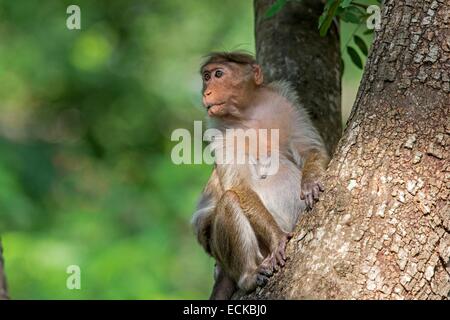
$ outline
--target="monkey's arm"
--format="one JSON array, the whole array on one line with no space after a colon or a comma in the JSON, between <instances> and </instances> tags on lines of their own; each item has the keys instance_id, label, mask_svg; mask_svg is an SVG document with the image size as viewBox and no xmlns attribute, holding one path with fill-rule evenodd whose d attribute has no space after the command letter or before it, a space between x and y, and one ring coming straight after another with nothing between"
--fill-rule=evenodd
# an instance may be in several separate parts
<instances>
[{"instance_id":1,"label":"monkey's arm","mask_svg":"<svg viewBox=\"0 0 450 320\"><path fill-rule=\"evenodd\" d=\"M326 151L313 149L305 155L303 167L302 172L302 184L300 194L301 199L304 199L307 205L311 208L315 200L318 200L320 192L325 190L322 181L323 176L329 160L328 153L327 155Z\"/></svg>"},{"instance_id":2,"label":"monkey's arm","mask_svg":"<svg viewBox=\"0 0 450 320\"><path fill-rule=\"evenodd\" d=\"M329 161L328 153L321 138L315 129L311 127L308 131L303 134L301 138L297 139L293 145L294 151L300 158L298 162L301 166L302 176L301 190L300 193L301 199L304 199L308 207L312 207L315 200L318 200L320 192L325 190L321 181Z\"/></svg>"},{"instance_id":3,"label":"monkey's arm","mask_svg":"<svg viewBox=\"0 0 450 320\"><path fill-rule=\"evenodd\" d=\"M214 169L203 191L192 219L192 223L199 242L207 253L211 255L211 251L209 243L210 238L211 226L216 206L223 192L216 169Z\"/></svg>"}]
</instances>

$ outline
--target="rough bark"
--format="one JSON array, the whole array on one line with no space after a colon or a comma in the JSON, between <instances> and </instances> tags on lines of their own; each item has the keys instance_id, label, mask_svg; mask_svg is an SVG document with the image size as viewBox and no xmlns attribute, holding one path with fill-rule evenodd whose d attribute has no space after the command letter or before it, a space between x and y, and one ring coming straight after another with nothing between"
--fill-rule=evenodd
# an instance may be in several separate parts
<instances>
[{"instance_id":1,"label":"rough bark","mask_svg":"<svg viewBox=\"0 0 450 320\"><path fill-rule=\"evenodd\" d=\"M382 28L376 35L368 60L355 104L342 139L330 164L324 181L326 190L313 210L300 219L295 237L290 241L287 251L290 259L284 269L275 276L266 287L259 289L248 297L262 299L448 299L450 292L450 169L449 156L450 134L450 2L446 0L386 0L382 12ZM264 49L278 51L278 47Z\"/></svg>"},{"instance_id":2,"label":"rough bark","mask_svg":"<svg viewBox=\"0 0 450 320\"><path fill-rule=\"evenodd\" d=\"M0 240L0 300L2 300L9 299L7 291L6 279L4 271L3 249L2 247L1 238Z\"/></svg>"},{"instance_id":3,"label":"rough bark","mask_svg":"<svg viewBox=\"0 0 450 320\"><path fill-rule=\"evenodd\" d=\"M270 81L282 79L290 81L294 85L302 103L309 112L315 125L319 130L326 144L328 151L332 154L342 133L341 107L340 61L339 36L337 30L333 25L327 37L318 37L318 18L323 10L323 2L319 0L288 1L283 9L273 17L266 19L265 14L268 8L273 4L274 0L255 0L254 4L255 12L255 23L256 53L258 62L262 64L265 78Z\"/></svg>"}]
</instances>

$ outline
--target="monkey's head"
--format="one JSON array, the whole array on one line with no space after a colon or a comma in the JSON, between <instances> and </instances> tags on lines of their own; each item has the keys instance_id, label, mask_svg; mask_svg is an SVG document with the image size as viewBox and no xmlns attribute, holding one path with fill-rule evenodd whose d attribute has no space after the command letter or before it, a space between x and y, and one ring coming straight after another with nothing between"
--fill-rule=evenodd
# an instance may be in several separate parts
<instances>
[{"instance_id":1,"label":"monkey's head","mask_svg":"<svg viewBox=\"0 0 450 320\"><path fill-rule=\"evenodd\" d=\"M263 84L263 76L261 68L256 62L253 56L244 53L236 52L215 52L208 55L200 70L202 76L203 84L202 95L203 93L203 105L207 108L209 116L218 117L223 117L229 115L237 114L243 109L248 106L253 97L253 91Z\"/></svg>"}]
</instances>

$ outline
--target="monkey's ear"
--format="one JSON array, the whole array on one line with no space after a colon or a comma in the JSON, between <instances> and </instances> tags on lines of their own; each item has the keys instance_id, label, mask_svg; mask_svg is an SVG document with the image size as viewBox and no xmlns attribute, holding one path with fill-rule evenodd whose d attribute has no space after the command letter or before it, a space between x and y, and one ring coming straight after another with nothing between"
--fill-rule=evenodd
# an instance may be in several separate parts
<instances>
[{"instance_id":1,"label":"monkey's ear","mask_svg":"<svg viewBox=\"0 0 450 320\"><path fill-rule=\"evenodd\" d=\"M255 84L257 85L261 85L262 84L264 80L263 78L263 74L261 66L257 64L253 64L252 67L253 68Z\"/></svg>"}]
</instances>

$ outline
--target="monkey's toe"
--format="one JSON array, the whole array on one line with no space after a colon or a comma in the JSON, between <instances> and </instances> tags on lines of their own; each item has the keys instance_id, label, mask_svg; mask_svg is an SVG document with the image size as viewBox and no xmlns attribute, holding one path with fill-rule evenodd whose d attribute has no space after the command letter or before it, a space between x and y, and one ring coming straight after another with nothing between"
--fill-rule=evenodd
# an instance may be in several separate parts
<instances>
[{"instance_id":1,"label":"monkey's toe","mask_svg":"<svg viewBox=\"0 0 450 320\"><path fill-rule=\"evenodd\" d=\"M273 254L269 254L263 261L259 266L257 272L266 276L271 276L273 273L276 267L277 262Z\"/></svg>"},{"instance_id":2,"label":"monkey's toe","mask_svg":"<svg viewBox=\"0 0 450 320\"><path fill-rule=\"evenodd\" d=\"M278 243L278 244L273 250L266 258L261 265L270 266L272 271L278 271L284 266L287 259L286 252L286 246L288 241L292 238L293 234L294 233L284 233L281 237Z\"/></svg>"},{"instance_id":3,"label":"monkey's toe","mask_svg":"<svg viewBox=\"0 0 450 320\"><path fill-rule=\"evenodd\" d=\"M279 251L278 253L277 251L276 257L277 265L283 267L284 267L286 258L284 255L284 251Z\"/></svg>"},{"instance_id":4,"label":"monkey's toe","mask_svg":"<svg viewBox=\"0 0 450 320\"><path fill-rule=\"evenodd\" d=\"M275 260L276 258L277 265L283 267L285 264L286 259L287 261L286 252L286 246L288 241L292 238L293 234L291 233L288 233L284 234L280 241L278 246L274 254Z\"/></svg>"}]
</instances>

